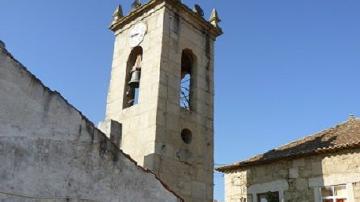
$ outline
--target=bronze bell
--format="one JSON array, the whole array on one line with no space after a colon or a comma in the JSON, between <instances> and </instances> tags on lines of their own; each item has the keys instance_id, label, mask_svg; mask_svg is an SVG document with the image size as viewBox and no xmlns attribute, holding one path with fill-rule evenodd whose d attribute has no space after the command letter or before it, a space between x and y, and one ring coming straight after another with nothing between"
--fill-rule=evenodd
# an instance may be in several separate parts
<instances>
[{"instance_id":1,"label":"bronze bell","mask_svg":"<svg viewBox=\"0 0 360 202\"><path fill-rule=\"evenodd\" d=\"M131 74L130 80L128 84L131 88L139 88L141 73L141 55L138 55L136 59L135 63L132 69L130 74Z\"/></svg>"},{"instance_id":2,"label":"bronze bell","mask_svg":"<svg viewBox=\"0 0 360 202\"><path fill-rule=\"evenodd\" d=\"M130 80L128 84L131 88L139 88L140 81L141 71L138 69L136 69L131 72L131 76Z\"/></svg>"}]
</instances>

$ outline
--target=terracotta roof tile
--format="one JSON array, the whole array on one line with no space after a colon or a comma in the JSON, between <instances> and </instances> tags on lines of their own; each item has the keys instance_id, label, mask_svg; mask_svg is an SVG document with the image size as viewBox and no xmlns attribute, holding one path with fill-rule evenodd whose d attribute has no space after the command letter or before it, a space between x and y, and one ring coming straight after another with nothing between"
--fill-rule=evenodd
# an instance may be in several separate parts
<instances>
[{"instance_id":1,"label":"terracotta roof tile","mask_svg":"<svg viewBox=\"0 0 360 202\"><path fill-rule=\"evenodd\" d=\"M328 153L346 149L356 148L360 148L360 119L351 116L348 121L345 122L334 127L304 138L279 147L262 154L255 156L247 160L243 161L230 165L223 166L216 169L221 172L227 172L241 168L249 166L258 165L268 163L279 160L296 158L305 156L312 155L319 153Z\"/></svg>"}]
</instances>

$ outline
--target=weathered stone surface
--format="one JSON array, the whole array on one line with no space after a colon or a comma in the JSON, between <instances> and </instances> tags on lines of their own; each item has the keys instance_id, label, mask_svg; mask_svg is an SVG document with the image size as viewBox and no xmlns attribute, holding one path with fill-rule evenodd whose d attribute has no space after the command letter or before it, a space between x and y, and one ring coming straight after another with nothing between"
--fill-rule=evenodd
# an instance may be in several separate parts
<instances>
[{"instance_id":1,"label":"weathered stone surface","mask_svg":"<svg viewBox=\"0 0 360 202\"><path fill-rule=\"evenodd\" d=\"M213 158L214 140L213 136L214 94L214 47L215 35L210 29L204 29L203 18L183 8L179 9L179 4L172 1L160 1L151 9L146 9L155 1L150 1L142 7L143 11L134 11L127 20L120 21L118 25L112 27L116 37L106 114L106 120L115 120L123 124L123 129L121 147L125 152L130 154L138 163L152 170L177 193L183 197L187 202L213 202L213 170L214 162ZM129 43L129 31L139 22L146 23L148 31L140 45L143 50L139 99L139 103L129 108L123 108L127 70L127 62L132 49ZM179 104L180 96L181 66L183 50L190 50L193 54L194 65L192 73L191 111L181 109ZM191 144L186 144L181 137L181 131L186 128L193 132ZM211 24L205 21L211 29L215 29Z\"/></svg>"},{"instance_id":2,"label":"weathered stone surface","mask_svg":"<svg viewBox=\"0 0 360 202\"><path fill-rule=\"evenodd\" d=\"M140 201L167 202L171 201L175 202L180 200L171 192L151 173L138 166L90 122L78 111L56 92L51 91L32 75L4 49L0 49L0 196L0 201L42 201L60 202L71 201L96 201L101 202L114 201L129 202Z\"/></svg>"}]
</instances>

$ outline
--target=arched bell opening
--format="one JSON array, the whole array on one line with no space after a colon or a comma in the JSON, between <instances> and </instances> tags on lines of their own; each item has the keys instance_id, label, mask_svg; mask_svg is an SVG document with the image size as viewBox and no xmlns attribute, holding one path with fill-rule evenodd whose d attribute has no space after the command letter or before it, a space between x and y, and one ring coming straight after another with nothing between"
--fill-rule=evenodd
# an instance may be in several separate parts
<instances>
[{"instance_id":1,"label":"arched bell opening","mask_svg":"<svg viewBox=\"0 0 360 202\"><path fill-rule=\"evenodd\" d=\"M143 51L142 47L138 46L134 48L133 49L130 54L128 59L126 73L126 80L124 94L123 108L127 108L137 104L139 103L139 93L140 95L139 87L140 89L141 72L143 55Z\"/></svg>"},{"instance_id":2,"label":"arched bell opening","mask_svg":"<svg viewBox=\"0 0 360 202\"><path fill-rule=\"evenodd\" d=\"M186 49L182 51L181 64L181 72L180 93L180 107L184 109L191 110L193 89L192 90L193 84L193 72L195 60L195 57L191 50L187 49Z\"/></svg>"}]
</instances>

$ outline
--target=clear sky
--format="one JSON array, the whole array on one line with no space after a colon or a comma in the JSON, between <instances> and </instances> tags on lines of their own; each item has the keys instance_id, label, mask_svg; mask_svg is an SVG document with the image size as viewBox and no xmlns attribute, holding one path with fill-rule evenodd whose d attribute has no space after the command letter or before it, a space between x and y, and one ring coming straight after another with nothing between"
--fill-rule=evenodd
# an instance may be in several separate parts
<instances>
[{"instance_id":1,"label":"clear sky","mask_svg":"<svg viewBox=\"0 0 360 202\"><path fill-rule=\"evenodd\" d=\"M288 142L327 128L346 120L350 114L360 115L360 0L303 0L299 1L279 0L266 1L256 0L197 0L184 0L190 7L195 3L201 4L208 18L211 8L216 7L219 12L225 34L219 38L216 44L216 92L215 119L216 143L215 158L217 164L224 164L242 160ZM103 119L112 58L113 35L107 28L111 20L112 13L116 5L122 3L127 14L131 1L109 0L63 0L59 1L39 0L0 0L0 39L6 42L7 47L15 56L47 85L61 93L95 123ZM215 196L219 199L223 198L223 176L215 173Z\"/></svg>"}]
</instances>

